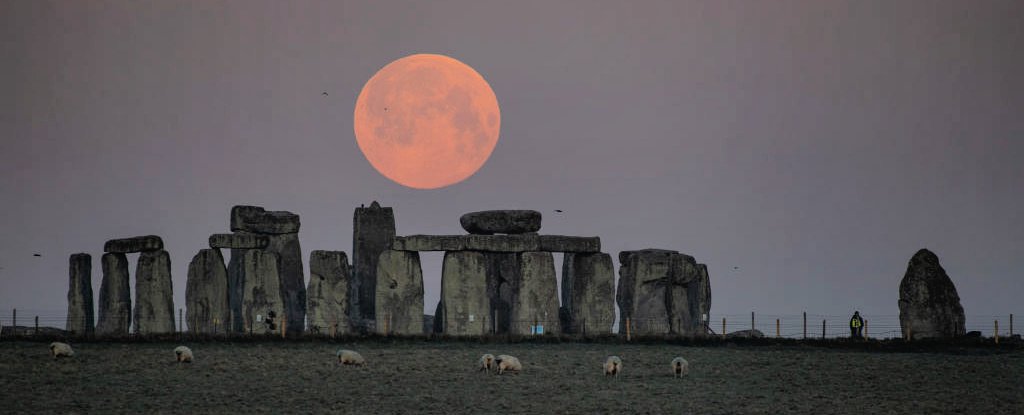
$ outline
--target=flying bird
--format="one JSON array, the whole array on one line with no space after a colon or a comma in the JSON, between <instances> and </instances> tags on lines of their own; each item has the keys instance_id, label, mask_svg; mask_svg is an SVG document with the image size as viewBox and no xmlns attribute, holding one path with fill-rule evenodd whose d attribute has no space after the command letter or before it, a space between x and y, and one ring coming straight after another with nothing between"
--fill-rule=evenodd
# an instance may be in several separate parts
<instances>
[{"instance_id":1,"label":"flying bird","mask_svg":"<svg viewBox=\"0 0 1024 415\"><path fill-rule=\"evenodd\" d=\"M36 257L41 257L41 254L37 253L34 253L33 256Z\"/></svg>"},{"instance_id":2,"label":"flying bird","mask_svg":"<svg viewBox=\"0 0 1024 415\"><path fill-rule=\"evenodd\" d=\"M740 268L738 266L733 266L735 267L732 269L737 270Z\"/></svg>"},{"instance_id":3,"label":"flying bird","mask_svg":"<svg viewBox=\"0 0 1024 415\"><path fill-rule=\"evenodd\" d=\"M555 209L554 211L558 213L562 213L563 211L559 209Z\"/></svg>"},{"instance_id":4,"label":"flying bird","mask_svg":"<svg viewBox=\"0 0 1024 415\"><path fill-rule=\"evenodd\" d=\"M326 92L322 92L323 97L324 96L328 96L329 94Z\"/></svg>"}]
</instances>

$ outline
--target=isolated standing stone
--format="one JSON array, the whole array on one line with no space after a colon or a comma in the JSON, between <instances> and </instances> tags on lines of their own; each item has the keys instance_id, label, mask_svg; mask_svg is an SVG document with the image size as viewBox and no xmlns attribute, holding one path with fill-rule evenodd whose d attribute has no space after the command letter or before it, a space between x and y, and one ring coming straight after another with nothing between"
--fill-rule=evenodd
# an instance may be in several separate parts
<instances>
[{"instance_id":1,"label":"isolated standing stone","mask_svg":"<svg viewBox=\"0 0 1024 415\"><path fill-rule=\"evenodd\" d=\"M374 200L369 207L360 207L355 209L353 224L353 271L350 311L353 323L364 327L370 322L375 320L375 305L376 295L375 290L377 286L376 275L379 257L382 252L389 249L396 234L394 214L391 207L382 207Z\"/></svg>"},{"instance_id":2,"label":"isolated standing stone","mask_svg":"<svg viewBox=\"0 0 1024 415\"><path fill-rule=\"evenodd\" d=\"M348 333L350 329L347 312L349 303L349 285L351 278L350 269L346 253L341 251L329 251L315 250L310 254L310 270L311 274L307 294L307 315L310 328L324 334L330 333L333 327L335 333Z\"/></svg>"},{"instance_id":3,"label":"isolated standing stone","mask_svg":"<svg viewBox=\"0 0 1024 415\"><path fill-rule=\"evenodd\" d=\"M175 332L175 321L170 257L166 250L142 252L139 256L136 272L136 296L134 314L136 332L141 335L171 333Z\"/></svg>"},{"instance_id":4,"label":"isolated standing stone","mask_svg":"<svg viewBox=\"0 0 1024 415\"><path fill-rule=\"evenodd\" d=\"M282 291L281 296L284 303L287 320L287 331L291 334L297 334L303 332L306 315L306 290L301 249L297 233L268 235L269 244L265 251L277 254L280 261L278 269Z\"/></svg>"},{"instance_id":5,"label":"isolated standing stone","mask_svg":"<svg viewBox=\"0 0 1024 415\"><path fill-rule=\"evenodd\" d=\"M563 262L562 285L562 300L563 332L576 334L599 335L611 333L615 318L614 303L615 299L614 268L611 256L605 252L595 254L565 254Z\"/></svg>"},{"instance_id":6,"label":"isolated standing stone","mask_svg":"<svg viewBox=\"0 0 1024 415\"><path fill-rule=\"evenodd\" d=\"M482 234L487 235L496 233L515 234L537 232L541 227L542 216L540 212L529 210L490 210L463 214L460 219L460 223L465 230L472 234Z\"/></svg>"},{"instance_id":7,"label":"isolated standing stone","mask_svg":"<svg viewBox=\"0 0 1024 415\"><path fill-rule=\"evenodd\" d=\"M120 336L127 335L131 326L132 312L132 306L127 256L123 253L106 253L101 257L103 275L99 295L97 334L107 336Z\"/></svg>"},{"instance_id":8,"label":"isolated standing stone","mask_svg":"<svg viewBox=\"0 0 1024 415\"><path fill-rule=\"evenodd\" d=\"M91 282L91 255L83 253L71 255L69 261L69 275L68 306L66 327L67 331L75 335L93 335L94 327L93 294Z\"/></svg>"},{"instance_id":9,"label":"isolated standing stone","mask_svg":"<svg viewBox=\"0 0 1024 415\"><path fill-rule=\"evenodd\" d=\"M451 335L478 335L489 332L490 327L488 316L490 309L490 303L487 293L487 261L485 255L479 252L467 251L446 252L443 262L440 312L435 315L435 321L440 318L440 325L443 333Z\"/></svg>"},{"instance_id":10,"label":"isolated standing stone","mask_svg":"<svg viewBox=\"0 0 1024 415\"><path fill-rule=\"evenodd\" d=\"M553 255L549 252L525 252L518 255L520 262L520 280L514 298L512 306L512 314L513 323L510 329L510 333L520 335L541 333L558 335L561 331L559 317L558 285L554 265Z\"/></svg>"},{"instance_id":11,"label":"isolated standing stone","mask_svg":"<svg viewBox=\"0 0 1024 415\"><path fill-rule=\"evenodd\" d=\"M148 251L156 251L164 249L162 240L159 236L151 235L120 239L108 240L104 245L104 251L110 253L132 253Z\"/></svg>"},{"instance_id":12,"label":"isolated standing stone","mask_svg":"<svg viewBox=\"0 0 1024 415\"><path fill-rule=\"evenodd\" d=\"M965 315L955 285L940 264L937 255L926 249L920 249L909 262L907 270L900 284L898 305L900 310L900 323L904 336L912 339L933 338L950 338L965 335Z\"/></svg>"},{"instance_id":13,"label":"isolated standing stone","mask_svg":"<svg viewBox=\"0 0 1024 415\"><path fill-rule=\"evenodd\" d=\"M253 334L279 333L284 309L284 302L281 296L281 287L278 269L279 259L277 254L260 250L247 250L241 261L244 268L245 281L242 299L242 316L246 331L251 330Z\"/></svg>"},{"instance_id":14,"label":"isolated standing stone","mask_svg":"<svg viewBox=\"0 0 1024 415\"><path fill-rule=\"evenodd\" d=\"M378 263L375 307L376 329L378 333L398 334L402 335L423 334L423 326L424 288L419 254L415 252L387 250L381 253Z\"/></svg>"},{"instance_id":15,"label":"isolated standing stone","mask_svg":"<svg viewBox=\"0 0 1024 415\"><path fill-rule=\"evenodd\" d=\"M207 334L218 333L226 333L230 315L228 300L228 280L223 258L220 249L201 249L189 264L186 289L186 320L190 332Z\"/></svg>"}]
</instances>

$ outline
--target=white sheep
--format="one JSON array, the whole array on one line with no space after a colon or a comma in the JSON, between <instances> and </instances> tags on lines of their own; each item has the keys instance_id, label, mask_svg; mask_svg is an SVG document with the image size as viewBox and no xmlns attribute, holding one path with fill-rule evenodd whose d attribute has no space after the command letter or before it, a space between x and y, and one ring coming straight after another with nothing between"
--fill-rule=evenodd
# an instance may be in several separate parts
<instances>
[{"instance_id":1,"label":"white sheep","mask_svg":"<svg viewBox=\"0 0 1024 415\"><path fill-rule=\"evenodd\" d=\"M506 371L520 372L522 370L522 366L519 360L515 357L508 355L498 355L495 359L495 363L497 364L498 374L502 374Z\"/></svg>"},{"instance_id":2,"label":"white sheep","mask_svg":"<svg viewBox=\"0 0 1024 415\"><path fill-rule=\"evenodd\" d=\"M177 346L174 350L176 357L176 361L180 363L192 363L194 358L191 349L185 346Z\"/></svg>"},{"instance_id":3,"label":"white sheep","mask_svg":"<svg viewBox=\"0 0 1024 415\"><path fill-rule=\"evenodd\" d=\"M681 378L681 377L688 374L689 366L688 361L682 357L676 357L671 361L671 365L674 375Z\"/></svg>"},{"instance_id":4,"label":"white sheep","mask_svg":"<svg viewBox=\"0 0 1024 415\"><path fill-rule=\"evenodd\" d=\"M50 344L49 349L51 354L55 359L59 357L72 357L74 354L74 352L69 344L64 343L60 342L54 342Z\"/></svg>"},{"instance_id":5,"label":"white sheep","mask_svg":"<svg viewBox=\"0 0 1024 415\"><path fill-rule=\"evenodd\" d=\"M352 365L361 366L366 363L365 359L357 352L351 350L343 349L339 349L336 354L338 359L338 363L345 365Z\"/></svg>"},{"instance_id":6,"label":"white sheep","mask_svg":"<svg viewBox=\"0 0 1024 415\"><path fill-rule=\"evenodd\" d=\"M479 360L479 371L485 371L489 372L495 368L495 357L491 354L483 354Z\"/></svg>"},{"instance_id":7,"label":"white sheep","mask_svg":"<svg viewBox=\"0 0 1024 415\"><path fill-rule=\"evenodd\" d=\"M622 360L617 356L608 356L603 366L604 370L604 374L607 376L613 376L617 377L622 369Z\"/></svg>"}]
</instances>

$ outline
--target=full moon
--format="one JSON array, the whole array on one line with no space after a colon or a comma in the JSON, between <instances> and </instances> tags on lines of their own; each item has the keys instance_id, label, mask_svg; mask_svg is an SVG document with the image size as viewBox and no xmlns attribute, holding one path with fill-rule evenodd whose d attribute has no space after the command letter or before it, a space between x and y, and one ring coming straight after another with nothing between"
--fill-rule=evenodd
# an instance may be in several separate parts
<instances>
[{"instance_id":1,"label":"full moon","mask_svg":"<svg viewBox=\"0 0 1024 415\"><path fill-rule=\"evenodd\" d=\"M451 57L433 54L415 54L393 61L381 69L367 81L357 99L354 114L354 131L359 147L372 166L384 176L404 186L420 189L436 189L460 182L477 172L490 156L499 138L500 112L496 96L484 78L471 67Z\"/></svg>"}]
</instances>

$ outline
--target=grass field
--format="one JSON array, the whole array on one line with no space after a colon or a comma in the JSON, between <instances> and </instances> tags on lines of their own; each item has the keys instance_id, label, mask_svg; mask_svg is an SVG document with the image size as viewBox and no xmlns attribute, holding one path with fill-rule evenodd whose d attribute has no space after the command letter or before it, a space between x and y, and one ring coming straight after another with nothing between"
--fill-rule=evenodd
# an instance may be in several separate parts
<instances>
[{"instance_id":1,"label":"grass field","mask_svg":"<svg viewBox=\"0 0 1024 415\"><path fill-rule=\"evenodd\" d=\"M847 413L851 414L1024 413L1024 350L997 351L982 348L940 352L894 352L787 345L752 346L748 345L686 346L662 344L584 343L487 343L420 341L375 340L352 342L181 342L195 351L195 364L176 364L172 349L180 343L75 343L75 357L55 360L48 355L47 342L0 341L0 412L7 413L391 413L724 413ZM519 357L525 368L520 374L498 376L475 370L476 359L483 353L510 354ZM357 350L369 361L365 367L338 366L333 352L341 347ZM609 353L623 357L624 371L618 379L604 377L600 366ZM692 369L685 379L673 379L668 363L677 354L689 360Z\"/></svg>"}]
</instances>

